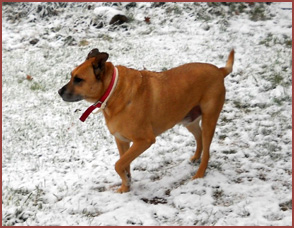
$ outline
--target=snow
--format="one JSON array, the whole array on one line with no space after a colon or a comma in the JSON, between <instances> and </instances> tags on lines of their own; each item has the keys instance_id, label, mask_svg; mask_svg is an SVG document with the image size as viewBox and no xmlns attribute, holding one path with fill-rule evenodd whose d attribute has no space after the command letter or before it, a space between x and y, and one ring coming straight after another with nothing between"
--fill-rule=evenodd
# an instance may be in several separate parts
<instances>
[{"instance_id":1,"label":"snow","mask_svg":"<svg viewBox=\"0 0 294 228\"><path fill-rule=\"evenodd\" d=\"M206 3L169 3L156 7L151 3L139 3L134 7L126 8L128 3L23 3L3 4L2 9L2 162L2 225L9 225L157 225L258 225L269 226L292 225L292 9L292 2L264 4L267 20L250 20L250 11L262 4L247 7L245 12L231 14L228 6L210 6ZM132 163L132 184L130 192L123 194L115 193L121 182L113 167L119 156L113 137L108 131L101 114L90 116L85 123L79 121L80 114L89 106L88 102L64 103L57 92L69 79L71 70L85 59L89 51L96 47L101 51L108 52L113 63L139 69L159 71L171 68L187 62L209 62L220 67L224 65L231 48L235 48L235 61L233 71L225 80L227 92L225 104L220 116L211 148L211 157L204 179L190 180L199 167L199 162L192 163L188 160L194 154L196 143L192 135L182 126L177 126L157 137L156 143ZM91 20L105 9L122 12L133 20L117 27L105 26L99 29L91 25ZM40 41L34 45L28 43L36 37ZM150 25L144 21L144 17L150 17ZM31 81L26 79L27 75L33 77Z\"/></svg>"}]
</instances>

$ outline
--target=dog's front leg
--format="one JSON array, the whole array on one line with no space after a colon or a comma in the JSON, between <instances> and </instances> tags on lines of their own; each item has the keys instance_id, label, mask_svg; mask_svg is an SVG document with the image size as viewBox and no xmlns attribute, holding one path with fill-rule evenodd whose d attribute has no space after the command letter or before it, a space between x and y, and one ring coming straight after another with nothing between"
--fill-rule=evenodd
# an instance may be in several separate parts
<instances>
[{"instance_id":1,"label":"dog's front leg","mask_svg":"<svg viewBox=\"0 0 294 228\"><path fill-rule=\"evenodd\" d=\"M130 142L123 141L119 139L116 136L115 138L115 142L116 140L117 147L119 151L120 156L121 158L130 147ZM125 172L127 172L128 179L130 180L131 178L130 166L128 166L127 168L126 166Z\"/></svg>"},{"instance_id":2,"label":"dog's front leg","mask_svg":"<svg viewBox=\"0 0 294 228\"><path fill-rule=\"evenodd\" d=\"M146 150L155 142L155 137L151 139L137 140L133 142L132 146L125 152L117 162L115 166L115 169L117 173L118 173L122 180L122 183L121 187L116 191L120 193L121 193L129 191L130 185L129 179L127 173L128 168L130 167L130 163L141 154Z\"/></svg>"}]
</instances>

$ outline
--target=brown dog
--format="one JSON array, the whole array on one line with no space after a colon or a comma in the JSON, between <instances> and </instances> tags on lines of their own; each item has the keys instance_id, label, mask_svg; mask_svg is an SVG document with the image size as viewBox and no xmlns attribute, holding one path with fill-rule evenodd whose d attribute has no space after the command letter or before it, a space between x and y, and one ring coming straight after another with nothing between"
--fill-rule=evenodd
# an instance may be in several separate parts
<instances>
[{"instance_id":1,"label":"brown dog","mask_svg":"<svg viewBox=\"0 0 294 228\"><path fill-rule=\"evenodd\" d=\"M197 142L197 150L190 160L194 161L200 158L203 150L203 154L199 168L193 179L203 177L208 164L210 146L218 118L223 106L225 98L224 78L231 72L234 60L234 49L230 53L225 67L219 68L213 65L204 63L189 63L160 73L147 71L140 71L122 66L115 67L111 62L106 62L109 54L100 52L94 48L83 63L72 71L69 83L59 90L60 96L66 101L72 102L79 101L83 99L98 104L103 103L103 113L109 130L115 137L120 157L115 166L116 171L122 179L122 184L117 192L128 192L130 187L130 163L154 143L157 136L179 123L183 124L194 136ZM108 99L96 102L106 95ZM116 86L112 80L118 78ZM202 118L202 131L199 123ZM129 142L133 142L131 148ZM112 90L109 94L110 86ZM114 72L118 71L118 75Z\"/></svg>"}]
</instances>

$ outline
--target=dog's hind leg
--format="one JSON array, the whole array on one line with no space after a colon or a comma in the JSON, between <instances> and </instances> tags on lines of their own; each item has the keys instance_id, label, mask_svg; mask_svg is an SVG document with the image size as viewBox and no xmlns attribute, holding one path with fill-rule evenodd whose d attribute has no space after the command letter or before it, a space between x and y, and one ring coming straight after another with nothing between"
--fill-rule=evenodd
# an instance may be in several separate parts
<instances>
[{"instance_id":1,"label":"dog's hind leg","mask_svg":"<svg viewBox=\"0 0 294 228\"><path fill-rule=\"evenodd\" d=\"M201 116L199 116L192 122L187 125L186 126L186 127L194 136L197 143L197 146L195 154L189 159L193 162L199 159L200 159L202 152L202 131L200 125Z\"/></svg>"},{"instance_id":2,"label":"dog's hind leg","mask_svg":"<svg viewBox=\"0 0 294 228\"><path fill-rule=\"evenodd\" d=\"M205 172L208 165L208 163L210 155L210 147L215 130L216 124L224 102L224 96L220 96L217 100L213 101L212 100L207 104L201 107L202 115L202 139L203 151L199 168L197 172L194 176L193 179L200 178L204 177Z\"/></svg>"}]
</instances>

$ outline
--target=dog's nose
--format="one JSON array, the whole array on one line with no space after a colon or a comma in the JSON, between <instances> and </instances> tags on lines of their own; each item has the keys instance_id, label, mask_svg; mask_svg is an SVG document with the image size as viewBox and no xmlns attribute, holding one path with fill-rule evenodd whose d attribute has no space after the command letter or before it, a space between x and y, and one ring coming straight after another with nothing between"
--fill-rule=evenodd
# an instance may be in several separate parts
<instances>
[{"instance_id":1,"label":"dog's nose","mask_svg":"<svg viewBox=\"0 0 294 228\"><path fill-rule=\"evenodd\" d=\"M62 96L64 94L65 88L66 87L62 87L62 88L58 90L59 95Z\"/></svg>"}]
</instances>

